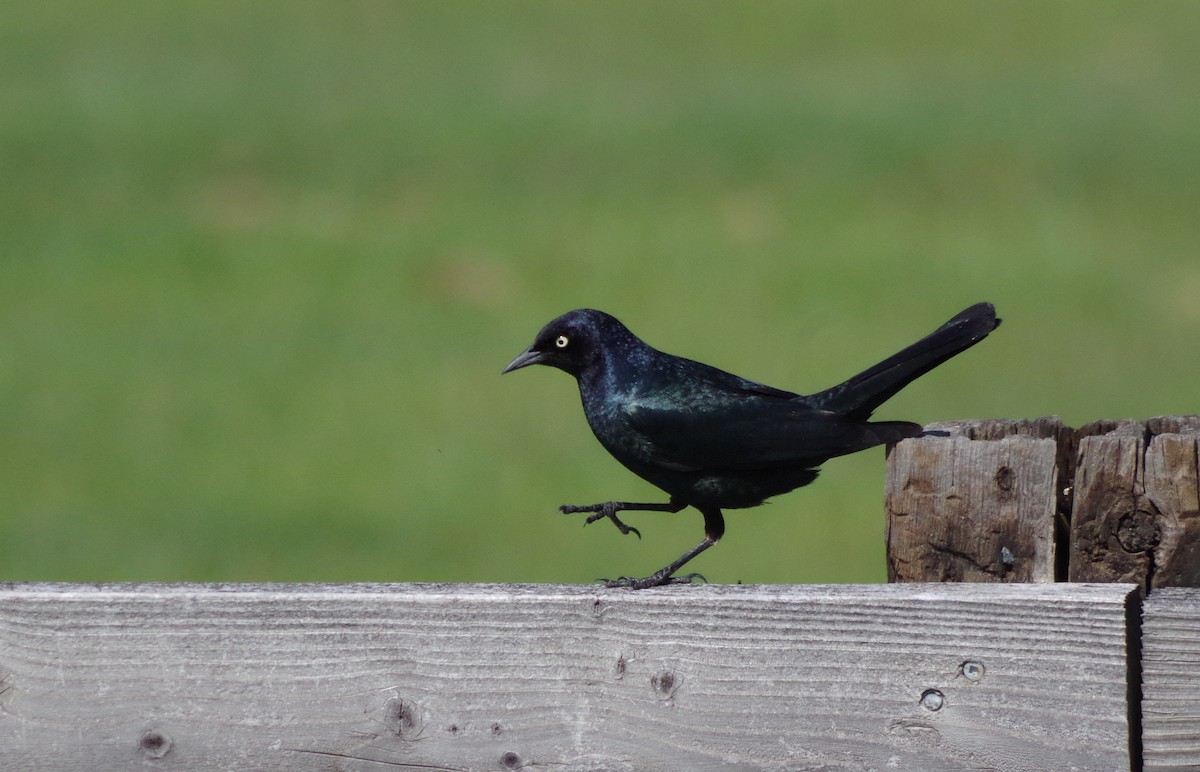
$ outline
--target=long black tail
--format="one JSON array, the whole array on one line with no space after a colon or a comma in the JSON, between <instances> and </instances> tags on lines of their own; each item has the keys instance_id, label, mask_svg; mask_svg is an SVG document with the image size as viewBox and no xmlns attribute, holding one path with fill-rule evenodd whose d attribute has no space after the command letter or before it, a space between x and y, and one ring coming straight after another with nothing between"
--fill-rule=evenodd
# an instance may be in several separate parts
<instances>
[{"instance_id":1,"label":"long black tail","mask_svg":"<svg viewBox=\"0 0 1200 772\"><path fill-rule=\"evenodd\" d=\"M912 381L959 353L979 342L1000 324L991 303L979 303L964 310L929 335L876 365L840 384L810 397L815 406L841 414L852 420L866 421L875 409Z\"/></svg>"}]
</instances>

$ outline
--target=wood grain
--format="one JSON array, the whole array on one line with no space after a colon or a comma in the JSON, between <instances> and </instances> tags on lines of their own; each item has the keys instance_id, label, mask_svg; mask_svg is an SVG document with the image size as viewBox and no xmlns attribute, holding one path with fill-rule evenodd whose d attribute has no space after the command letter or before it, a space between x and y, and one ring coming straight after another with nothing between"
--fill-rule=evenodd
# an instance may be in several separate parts
<instances>
[{"instance_id":1,"label":"wood grain","mask_svg":"<svg viewBox=\"0 0 1200 772\"><path fill-rule=\"evenodd\" d=\"M885 497L889 581L1053 582L1055 578L1055 522L1059 496L1058 445L1055 440L1023 434L997 434L1001 439L972 439L981 427L969 426L967 431L954 428L950 437L927 437L905 440L893 448L889 456Z\"/></svg>"},{"instance_id":2,"label":"wood grain","mask_svg":"<svg viewBox=\"0 0 1200 772\"><path fill-rule=\"evenodd\" d=\"M946 422L925 427L946 436L928 436L902 441L889 452L885 501L889 581L1013 581L1136 582L1145 589L1172 586L1200 586L1200 416L1186 415L1134 420L1099 420L1074 431L1056 418Z\"/></svg>"},{"instance_id":3,"label":"wood grain","mask_svg":"<svg viewBox=\"0 0 1200 772\"><path fill-rule=\"evenodd\" d=\"M1155 569L1150 582L1151 587L1200 586L1200 435L1172 433L1153 436L1146 451L1144 466L1144 491L1157 513L1157 543L1154 548Z\"/></svg>"},{"instance_id":4,"label":"wood grain","mask_svg":"<svg viewBox=\"0 0 1200 772\"><path fill-rule=\"evenodd\" d=\"M1147 588L1152 569L1153 549L1157 542L1156 513L1144 493L1142 468L1145 450L1145 439L1139 434L1112 433L1101 436L1084 437L1079 444L1079 458L1074 486L1074 507L1072 515L1068 577L1071 581L1130 581Z\"/></svg>"},{"instance_id":5,"label":"wood grain","mask_svg":"<svg viewBox=\"0 0 1200 772\"><path fill-rule=\"evenodd\" d=\"M1068 578L1072 581L1133 581L1147 588L1200 585L1200 419L1195 416L1170 416L1138 421L1097 422L1081 429L1078 445L1070 539Z\"/></svg>"},{"instance_id":6,"label":"wood grain","mask_svg":"<svg viewBox=\"0 0 1200 772\"><path fill-rule=\"evenodd\" d=\"M1200 590L1192 588L1153 589L1144 603L1142 629L1142 710L1144 770L1162 772L1200 769L1200 682L1196 679L1200 670Z\"/></svg>"},{"instance_id":7,"label":"wood grain","mask_svg":"<svg viewBox=\"0 0 1200 772\"><path fill-rule=\"evenodd\" d=\"M420 769L687 770L1112 770L1128 768L1126 607L1134 588L1126 585L906 585L876 586L704 586L632 592L591 587L470 585L129 586L0 585L0 739L4 768L70 770L150 768L336 770Z\"/></svg>"}]
</instances>

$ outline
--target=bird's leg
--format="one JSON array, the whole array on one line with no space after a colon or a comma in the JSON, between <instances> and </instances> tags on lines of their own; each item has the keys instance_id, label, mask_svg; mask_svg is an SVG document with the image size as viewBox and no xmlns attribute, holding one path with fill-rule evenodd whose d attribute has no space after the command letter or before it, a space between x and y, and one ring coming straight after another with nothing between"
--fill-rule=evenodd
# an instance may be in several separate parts
<instances>
[{"instance_id":1,"label":"bird's leg","mask_svg":"<svg viewBox=\"0 0 1200 772\"><path fill-rule=\"evenodd\" d=\"M701 509L705 519L706 537L700 542L671 563L648 577L637 579L629 577L622 577L616 580L600 580L609 588L643 589L674 584L691 584L695 578L705 579L700 574L694 573L681 576L673 576L677 571L692 559L718 542L724 533L724 521L720 509Z\"/></svg>"},{"instance_id":2,"label":"bird's leg","mask_svg":"<svg viewBox=\"0 0 1200 772\"><path fill-rule=\"evenodd\" d=\"M627 535L631 533L641 538L640 533L637 529L627 525L617 517L616 512L626 510L659 511L675 513L681 510L687 505L680 503L673 502L667 503L638 503L612 501L593 505L561 505L559 508L562 513L567 514L586 512L593 513L585 520L585 526L598 520L606 518L610 519L622 534Z\"/></svg>"}]
</instances>

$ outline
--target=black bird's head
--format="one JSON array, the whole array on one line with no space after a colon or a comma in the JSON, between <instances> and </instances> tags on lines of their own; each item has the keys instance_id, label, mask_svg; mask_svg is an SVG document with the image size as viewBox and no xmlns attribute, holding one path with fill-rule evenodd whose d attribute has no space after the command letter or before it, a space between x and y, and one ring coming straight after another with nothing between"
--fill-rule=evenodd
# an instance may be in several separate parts
<instances>
[{"instance_id":1,"label":"black bird's head","mask_svg":"<svg viewBox=\"0 0 1200 772\"><path fill-rule=\"evenodd\" d=\"M547 324L538 334L534 342L504 369L503 374L534 364L548 365L562 370L578 378L588 367L600 361L606 350L625 346L628 341L636 340L624 325L609 314L591 309L577 309L564 314Z\"/></svg>"}]
</instances>

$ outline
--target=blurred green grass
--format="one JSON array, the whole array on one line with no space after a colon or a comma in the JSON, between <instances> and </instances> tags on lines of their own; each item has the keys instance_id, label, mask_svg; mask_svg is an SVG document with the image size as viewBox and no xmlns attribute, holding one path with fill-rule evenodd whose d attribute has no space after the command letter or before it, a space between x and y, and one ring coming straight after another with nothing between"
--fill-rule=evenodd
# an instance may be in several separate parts
<instances>
[{"instance_id":1,"label":"blurred green grass","mask_svg":"<svg viewBox=\"0 0 1200 772\"><path fill-rule=\"evenodd\" d=\"M1200 411L1200 101L1200 7L1190 3L621 3L121 2L6 5L0 13L0 578L20 580L567 581L654 570L701 536L696 513L637 515L642 542L556 514L556 504L660 497L609 458L587 431L570 378L548 370L498 374L547 319L576 306L607 309L656 346L785 388L814 392L874 363L980 298L994 301L1007 322L994 338L897 396L879 417L915 420L1060 414L1069 422ZM882 581L882 451L830 462L816 485L730 517L727 540L695 565L715 582Z\"/></svg>"}]
</instances>

